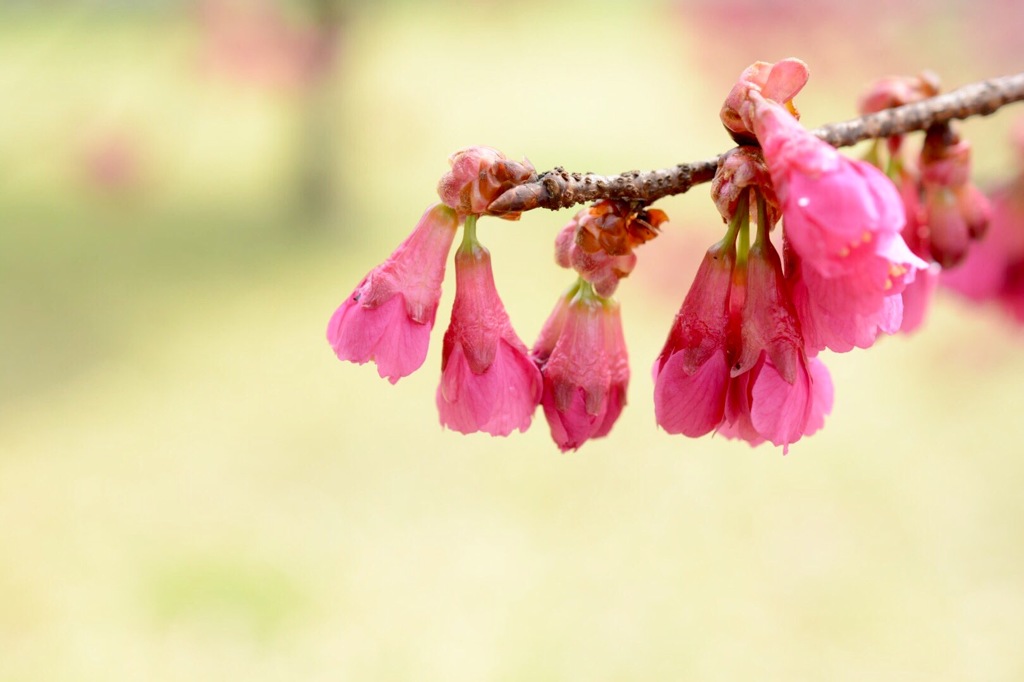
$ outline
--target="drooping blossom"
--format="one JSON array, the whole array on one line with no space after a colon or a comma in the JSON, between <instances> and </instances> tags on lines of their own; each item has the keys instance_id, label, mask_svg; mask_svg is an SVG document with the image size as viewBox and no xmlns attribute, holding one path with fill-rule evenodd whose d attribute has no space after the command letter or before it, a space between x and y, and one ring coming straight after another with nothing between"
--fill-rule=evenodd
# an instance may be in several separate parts
<instances>
[{"instance_id":1,"label":"drooping blossom","mask_svg":"<svg viewBox=\"0 0 1024 682\"><path fill-rule=\"evenodd\" d=\"M908 249L900 234L905 222L903 203L895 186L880 170L865 162L849 159L804 129L782 105L765 99L754 90L749 117L762 148L783 215L786 246L791 252L787 277L791 282L810 353L825 348L842 351L871 345L880 330L889 333L899 328L902 317L902 304L898 295L927 264Z\"/></svg>"},{"instance_id":2,"label":"drooping blossom","mask_svg":"<svg viewBox=\"0 0 1024 682\"><path fill-rule=\"evenodd\" d=\"M554 441L563 452L576 449L588 440L607 435L624 407L629 377L629 367L619 308L615 301L598 296L588 282L581 280L567 294L560 298L542 330L530 354L543 376L543 391L541 402Z\"/></svg>"},{"instance_id":3,"label":"drooping blossom","mask_svg":"<svg viewBox=\"0 0 1024 682\"><path fill-rule=\"evenodd\" d=\"M665 344L654 366L655 386L655 411L657 423L668 432L694 437L705 435L719 426L724 416L729 374L734 354L728 343L730 315L729 310L731 287L736 255L734 241L724 240L709 249L674 320Z\"/></svg>"},{"instance_id":4,"label":"drooping blossom","mask_svg":"<svg viewBox=\"0 0 1024 682\"><path fill-rule=\"evenodd\" d=\"M831 411L832 391L827 369L819 360L807 356L795 306L786 287L780 258L768 238L765 228L750 249L747 262L741 317L739 346L732 370L723 434L730 435L729 426L747 423L762 438L787 451L789 445L821 428L825 416Z\"/></svg>"},{"instance_id":5,"label":"drooping blossom","mask_svg":"<svg viewBox=\"0 0 1024 682\"><path fill-rule=\"evenodd\" d=\"M618 302L611 298L621 279L629 275L636 263L634 248L656 237L667 217L662 211L639 206L627 201L601 200L576 214L555 239L556 262L563 267L575 270L579 280L560 300L545 324L530 354L544 376L542 403L554 440L563 451L577 448L590 439L607 435L624 407L629 376L628 361Z\"/></svg>"},{"instance_id":6,"label":"drooping blossom","mask_svg":"<svg viewBox=\"0 0 1024 682\"><path fill-rule=\"evenodd\" d=\"M781 260L767 236L771 225L765 199L758 197L758 239L748 246L749 203L742 198L734 205L725 199L716 201L724 210L734 212L727 236L709 250L686 297L654 369L656 420L666 431L696 437L714 431L727 437L747 440L752 446L768 440L787 451L790 444L819 429L831 408L832 388L825 365L806 355L799 321L784 279ZM747 174L753 184L760 173ZM728 188L730 183L718 183L714 186Z\"/></svg>"},{"instance_id":7,"label":"drooping blossom","mask_svg":"<svg viewBox=\"0 0 1024 682\"><path fill-rule=\"evenodd\" d=\"M442 375L436 398L442 425L462 433L485 432L495 436L507 436L514 430L526 431L541 397L541 374L527 353L527 348L513 330L509 317L496 291L489 252L475 239L475 216L466 221L466 237L455 255L456 291L450 325L445 334L442 355Z\"/></svg>"},{"instance_id":8,"label":"drooping blossom","mask_svg":"<svg viewBox=\"0 0 1024 682\"><path fill-rule=\"evenodd\" d=\"M370 272L332 316L327 329L327 337L339 359L362 364L371 360L376 363L379 375L394 383L418 369L425 359L440 297L446 262L458 224L456 212L438 203L425 212L413 232L391 255L385 262Z\"/></svg>"}]
</instances>

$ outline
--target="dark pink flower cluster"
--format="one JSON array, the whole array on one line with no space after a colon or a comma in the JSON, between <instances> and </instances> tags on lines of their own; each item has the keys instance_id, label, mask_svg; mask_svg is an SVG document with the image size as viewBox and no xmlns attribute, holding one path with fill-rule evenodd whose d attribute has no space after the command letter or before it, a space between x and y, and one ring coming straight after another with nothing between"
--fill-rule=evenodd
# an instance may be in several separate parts
<instances>
[{"instance_id":1,"label":"dark pink flower cluster","mask_svg":"<svg viewBox=\"0 0 1024 682\"><path fill-rule=\"evenodd\" d=\"M713 187L717 204L731 225L725 239L710 249L655 365L657 422L670 432L694 436L714 431L756 444L766 440L785 447L821 427L832 403L832 384L816 353L826 348L841 352L872 345L880 332L892 333L900 327L903 309L902 292L926 264L910 251L900 234L904 224L903 203L892 181L868 163L847 159L799 125L791 100L807 80L806 67L796 59L772 64L758 63L744 71L722 108L723 123L736 140L755 142L760 149L743 149L723 160ZM780 213L783 221L783 260L770 242L769 233ZM753 212L759 229L755 243L749 244L748 226Z\"/></svg>"},{"instance_id":2,"label":"dark pink flower cluster","mask_svg":"<svg viewBox=\"0 0 1024 682\"><path fill-rule=\"evenodd\" d=\"M724 238L709 249L676 316L654 368L656 420L666 431L696 437L716 433L757 445L766 441L784 449L822 428L833 404L833 383L819 353L871 347L879 336L919 324L936 279L924 257L951 252L949 236L956 232L938 206L950 205L969 235L980 231L981 202L968 180L969 148L946 128L931 130L914 175L890 163L900 188L874 164L847 158L800 125L792 100L809 78L804 63L792 58L773 64L759 62L744 70L721 110L722 123L741 146L722 157L712 187L713 200L728 225ZM530 350L515 332L495 287L490 255L477 238L477 218L506 190L536 178L533 167L486 147L472 147L450 157L451 170L437 184L442 203L429 208L412 234L384 263L371 272L332 316L327 335L339 358L360 363L375 360L380 374L394 382L422 365L438 305L447 258L460 224L465 232L455 255L456 289L450 324L445 334L436 400L442 426L464 433L483 431L499 437L528 428L540 404L555 442L563 452L609 434L625 406L630 373L619 305L611 296L636 265L635 248L656 236L667 216L636 201L602 200L577 213L555 239L556 263L575 272L577 281L560 297ZM1016 257L987 279L979 272L963 280L964 290L987 296L1019 291L1019 314L1024 320L1024 181L997 197L993 228L998 252ZM892 106L929 93L936 85L923 77L917 81L892 79L864 98L872 106ZM896 159L900 144L889 140L889 154Z\"/></svg>"},{"instance_id":3,"label":"dark pink flower cluster","mask_svg":"<svg viewBox=\"0 0 1024 682\"><path fill-rule=\"evenodd\" d=\"M430 207L408 239L381 265L373 270L333 315L326 334L339 359L362 363L371 360L377 364L379 374L393 383L419 368L425 359L440 297L446 262L459 223L465 223L463 242L455 255L456 291L451 323L444 337L441 383L436 394L442 425L464 433L480 431L502 436L528 427L541 396L540 373L530 359L525 345L515 333L495 287L489 253L476 238L477 213L503 191L533 175L532 165L507 160L499 151L475 146L450 157L452 169L438 184L444 203Z\"/></svg>"},{"instance_id":4,"label":"dark pink flower cluster","mask_svg":"<svg viewBox=\"0 0 1024 682\"><path fill-rule=\"evenodd\" d=\"M328 339L340 359L362 363L373 359L380 374L393 382L417 369L424 360L438 303L447 257L459 224L464 223L463 240L455 255L456 294L442 352L442 378L435 397L442 425L462 433L485 432L498 436L528 429L537 406L542 405L555 442L564 452L609 432L626 402L629 368L618 303L610 298L620 279L628 275L636 261L632 249L654 237L667 218L661 211L638 209L626 203L600 202L576 215L556 240L557 262L578 272L578 281L559 301L530 351L516 334L495 287L489 254L476 237L477 216L503 191L534 176L532 166L507 160L499 151L475 146L450 157L452 170L440 180L438 190L444 202L429 209L413 233L386 262L372 271L334 314L328 327Z\"/></svg>"},{"instance_id":5,"label":"dark pink flower cluster","mask_svg":"<svg viewBox=\"0 0 1024 682\"><path fill-rule=\"evenodd\" d=\"M824 364L807 352L801 329L801 323L783 272L782 263L768 236L772 224L763 194L751 183L737 204L725 239L709 249L669 333L669 337L654 367L656 420L667 432L696 437L715 431L731 438L741 438L755 445L767 440L786 449L790 444L820 429L832 405L832 384ZM757 239L749 244L749 194L756 195ZM739 148L752 167L764 166L755 149ZM763 173L745 173L754 179Z\"/></svg>"}]
</instances>

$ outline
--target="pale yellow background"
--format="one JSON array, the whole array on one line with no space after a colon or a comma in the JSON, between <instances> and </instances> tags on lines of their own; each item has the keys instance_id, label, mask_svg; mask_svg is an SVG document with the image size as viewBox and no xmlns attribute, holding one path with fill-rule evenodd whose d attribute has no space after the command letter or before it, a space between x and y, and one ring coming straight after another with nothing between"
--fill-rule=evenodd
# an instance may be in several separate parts
<instances>
[{"instance_id":1,"label":"pale yellow background","mask_svg":"<svg viewBox=\"0 0 1024 682\"><path fill-rule=\"evenodd\" d=\"M664 434L654 424L649 371L701 255L720 229L704 188L662 203L672 220L662 237L640 250L638 271L619 288L633 370L628 407L610 436L564 456L551 443L542 417L528 433L500 440L441 431L433 402L453 283L447 283L430 354L423 370L391 387L369 367L338 363L323 336L328 317L363 275L403 239L429 202L450 151L484 143L536 164L610 173L708 157L728 147L716 113L736 74L754 58L804 57L813 77L799 103L809 126L850 117L860 88L873 76L934 67L950 86L1019 69L1022 62L988 47L997 3L935 3L935 9L851 27L835 19L766 25L736 16L735 32L710 32L692 8L648 3L370 3L350 7L334 72L312 105L306 93L236 81L198 67L202 37L191 9L170 3L12 3L0 7L0 585L0 680L917 680L1012 680L1024 678L1024 421L1021 417L1024 337L998 314L944 296L917 337L885 339L868 352L825 356L836 386L835 409L823 432L782 452L713 438L690 441ZM492 249L498 285L519 333L529 344L570 276L552 263L552 239L571 214L544 211L516 223L482 220L479 237ZM327 119L321 151L329 161L330 207L316 219L294 197L309 107ZM1006 134L1021 106L963 127L975 141L978 182L993 184L1014 165ZM97 188L83 168L90 149L110 139L127 139L134 176L125 187Z\"/></svg>"}]
</instances>

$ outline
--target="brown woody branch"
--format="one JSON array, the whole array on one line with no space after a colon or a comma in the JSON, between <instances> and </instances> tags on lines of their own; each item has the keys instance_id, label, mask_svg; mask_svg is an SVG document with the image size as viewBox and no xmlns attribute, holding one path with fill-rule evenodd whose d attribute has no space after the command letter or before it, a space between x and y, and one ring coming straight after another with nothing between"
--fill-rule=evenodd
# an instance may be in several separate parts
<instances>
[{"instance_id":1,"label":"brown woody branch","mask_svg":"<svg viewBox=\"0 0 1024 682\"><path fill-rule=\"evenodd\" d=\"M559 167L541 174L533 181L509 189L490 204L488 212L495 215L541 208L555 210L601 199L620 199L633 200L649 204L664 197L684 193L694 186L713 179L720 156L708 160L679 164L671 168L646 171L629 171L615 176L605 176L592 173L570 173ZM1024 100L1024 72L1013 75L990 79L966 85L950 92L914 103L817 128L812 133L836 147L850 146L864 140L883 138L927 129L933 125L957 119L989 115L1007 104Z\"/></svg>"}]
</instances>

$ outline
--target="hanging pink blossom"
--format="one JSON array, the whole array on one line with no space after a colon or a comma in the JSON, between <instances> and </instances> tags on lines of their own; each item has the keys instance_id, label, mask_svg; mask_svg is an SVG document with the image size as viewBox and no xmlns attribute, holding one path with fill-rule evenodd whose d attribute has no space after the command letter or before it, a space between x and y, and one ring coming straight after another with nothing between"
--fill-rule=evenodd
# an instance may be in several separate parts
<instances>
[{"instance_id":1,"label":"hanging pink blossom","mask_svg":"<svg viewBox=\"0 0 1024 682\"><path fill-rule=\"evenodd\" d=\"M789 266L787 273L810 353L826 347L838 351L870 346L880 330L889 334L900 328L903 304L898 295L927 264L908 249L900 234L906 220L901 196L891 181L873 165L848 159L801 127L780 105L755 96L755 121L776 193L782 209Z\"/></svg>"},{"instance_id":2,"label":"hanging pink blossom","mask_svg":"<svg viewBox=\"0 0 1024 682\"><path fill-rule=\"evenodd\" d=\"M543 377L543 394L541 400L553 439L563 452L579 448L586 440L602 437L608 434L625 405L629 374L628 360L618 303L594 295L588 283L582 281L576 289L560 299L544 326L531 354Z\"/></svg>"},{"instance_id":3,"label":"hanging pink blossom","mask_svg":"<svg viewBox=\"0 0 1024 682\"><path fill-rule=\"evenodd\" d=\"M832 385L823 363L806 356L795 309L784 283L780 259L770 243L765 230L743 259L738 260L730 237L709 250L671 330L665 346L655 365L655 405L657 422L669 432L695 437L714 431L731 438L740 438L755 446L767 440L787 451L790 444L820 428L831 409ZM742 203L739 210L746 212L746 204Z\"/></svg>"},{"instance_id":4,"label":"hanging pink blossom","mask_svg":"<svg viewBox=\"0 0 1024 682\"><path fill-rule=\"evenodd\" d=\"M447 257L458 225L457 216L451 208L437 204L426 211L412 233L383 264L372 270L333 315L327 329L327 337L339 359L362 364L371 360L376 363L379 375L394 383L418 369L425 360L431 331L439 302Z\"/></svg>"},{"instance_id":5,"label":"hanging pink blossom","mask_svg":"<svg viewBox=\"0 0 1024 682\"><path fill-rule=\"evenodd\" d=\"M698 437L709 433L721 424L724 414L732 352L728 349L729 302L735 257L734 245L720 243L709 249L674 321L667 340L654 366L655 386L654 400L657 423L668 432Z\"/></svg>"},{"instance_id":6,"label":"hanging pink blossom","mask_svg":"<svg viewBox=\"0 0 1024 682\"><path fill-rule=\"evenodd\" d=\"M455 256L456 292L450 325L445 334L442 356L442 376L436 397L442 425L463 433L482 431L495 436L507 436L514 430L525 431L540 400L542 384L540 372L529 357L527 348L516 334L495 288L489 252L478 244L468 244L459 249Z\"/></svg>"}]
</instances>

